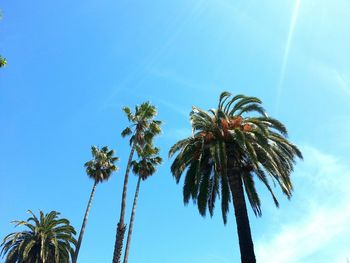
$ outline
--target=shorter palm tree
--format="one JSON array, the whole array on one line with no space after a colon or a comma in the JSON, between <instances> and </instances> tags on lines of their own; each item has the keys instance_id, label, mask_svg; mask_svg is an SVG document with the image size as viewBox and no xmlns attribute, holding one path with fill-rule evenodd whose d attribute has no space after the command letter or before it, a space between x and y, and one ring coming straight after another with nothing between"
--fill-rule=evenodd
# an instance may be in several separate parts
<instances>
[{"instance_id":1,"label":"shorter palm tree","mask_svg":"<svg viewBox=\"0 0 350 263\"><path fill-rule=\"evenodd\" d=\"M86 172L89 177L94 180L93 188L92 189L89 200L86 210L82 225L77 244L75 252L73 259L73 263L75 263L77 260L82 240L85 230L89 212L97 184L108 180L113 172L117 170L118 168L114 163L120 159L114 156L114 150L109 150L107 146L100 149L96 146L92 146L91 148L93 159L85 163Z\"/></svg>"},{"instance_id":2,"label":"shorter palm tree","mask_svg":"<svg viewBox=\"0 0 350 263\"><path fill-rule=\"evenodd\" d=\"M1 245L2 249L0 253L3 257L6 255L5 263L49 263L53 262L64 263L69 263L74 251L72 245L77 244L74 236L76 233L73 227L67 219L59 218L60 213L52 210L49 214L45 214L40 210L40 218L37 218L31 210L27 210L32 216L25 221L13 221L16 227L19 226L24 226L29 229L24 231L12 233L5 237Z\"/></svg>"},{"instance_id":3,"label":"shorter palm tree","mask_svg":"<svg viewBox=\"0 0 350 263\"><path fill-rule=\"evenodd\" d=\"M124 263L128 263L128 257L130 248L131 238L133 227L138 197L141 180L145 180L156 172L156 166L161 164L162 159L159 155L159 149L147 143L144 147L136 147L137 152L139 157L138 161L133 160L131 164L133 171L133 173L138 176L138 180L135 193L132 211L130 219L128 234L127 239L126 248L124 258Z\"/></svg>"}]
</instances>

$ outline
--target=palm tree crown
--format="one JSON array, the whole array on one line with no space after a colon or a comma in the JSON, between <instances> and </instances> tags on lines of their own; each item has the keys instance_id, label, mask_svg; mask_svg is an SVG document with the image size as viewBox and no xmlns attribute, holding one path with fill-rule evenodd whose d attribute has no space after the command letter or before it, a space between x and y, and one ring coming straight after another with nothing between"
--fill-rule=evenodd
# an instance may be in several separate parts
<instances>
[{"instance_id":1,"label":"palm tree crown","mask_svg":"<svg viewBox=\"0 0 350 263\"><path fill-rule=\"evenodd\" d=\"M130 144L134 143L137 144L142 145L145 143L150 143L154 136L160 134L161 130L160 126L162 121L154 120L154 118L157 114L156 107L148 102L145 102L138 106L135 107L135 113L131 112L130 108L124 107L123 109L131 125L124 129L121 134L123 138L124 136L132 135L130 139Z\"/></svg>"},{"instance_id":2,"label":"palm tree crown","mask_svg":"<svg viewBox=\"0 0 350 263\"><path fill-rule=\"evenodd\" d=\"M145 180L156 172L156 166L160 165L162 161L162 157L158 156L159 152L159 148L153 146L149 144L147 144L143 147L136 147L136 151L137 151L139 157L139 161L133 160L131 164L133 171L134 174L138 176L143 180Z\"/></svg>"},{"instance_id":3,"label":"palm tree crown","mask_svg":"<svg viewBox=\"0 0 350 263\"><path fill-rule=\"evenodd\" d=\"M290 176L296 156L302 159L302 155L298 148L287 140L287 131L284 125L277 120L267 116L258 98L238 95L228 100L232 94L224 91L220 97L218 109L206 111L193 107L190 117L194 135L176 143L169 152L170 157L179 151L171 167L172 172L178 183L183 172L187 169L184 185L184 202L188 203L191 198L198 201L198 209L201 214L205 215L207 206L212 216L216 196L221 192L223 218L225 223L230 199L227 177L228 162L233 162L235 168L242 178L248 198L256 215L261 215L260 202L253 180L254 174L263 182L270 192L277 207L278 202L271 188L266 175L270 176L274 182L278 183L287 197L291 197L292 187ZM250 111L258 115L251 118L244 115Z\"/></svg>"},{"instance_id":4,"label":"palm tree crown","mask_svg":"<svg viewBox=\"0 0 350 263\"><path fill-rule=\"evenodd\" d=\"M14 263L18 262L37 263L53 262L66 263L70 262L70 257L73 256L74 251L71 245L76 243L74 236L76 233L68 220L63 218L59 219L58 217L60 213L52 210L49 214L45 214L40 210L40 218L37 218L30 209L28 211L32 216L25 221L13 221L18 226L25 226L28 230L12 233L6 236L3 240L1 254L6 256L6 263Z\"/></svg>"},{"instance_id":5,"label":"palm tree crown","mask_svg":"<svg viewBox=\"0 0 350 263\"><path fill-rule=\"evenodd\" d=\"M119 160L119 159L120 158L112 156L114 155L114 151L108 149L108 146L105 146L100 149L96 146L92 146L91 149L93 157L93 159L85 163L86 171L87 175L96 182L99 183L103 181L108 180L113 172L117 170L118 168L114 163Z\"/></svg>"},{"instance_id":6,"label":"palm tree crown","mask_svg":"<svg viewBox=\"0 0 350 263\"><path fill-rule=\"evenodd\" d=\"M205 111L193 106L190 116L193 131L193 135L174 144L168 153L170 157L179 152L172 164L171 170L178 184L182 174L186 174L184 182L183 193L185 205L191 199L197 202L198 208L201 215L204 217L208 208L212 217L217 196L221 196L221 207L224 224L226 224L230 201L232 200L235 213L242 263L252 263L256 262L244 195L245 191L255 215L261 216L261 202L254 183L254 174L265 185L271 194L276 206L279 205L268 180L268 176L281 187L284 194L290 199L293 187L290 178L296 157L303 158L298 148L287 140L287 131L284 125L277 120L267 116L258 98L239 95L232 97L230 93L222 92L217 109Z\"/></svg>"}]
</instances>

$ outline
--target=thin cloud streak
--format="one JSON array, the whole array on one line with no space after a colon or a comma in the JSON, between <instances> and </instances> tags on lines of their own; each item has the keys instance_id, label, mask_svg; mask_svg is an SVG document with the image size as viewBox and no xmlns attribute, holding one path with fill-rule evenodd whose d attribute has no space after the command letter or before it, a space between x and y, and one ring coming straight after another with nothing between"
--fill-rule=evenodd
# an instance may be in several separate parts
<instances>
[{"instance_id":1,"label":"thin cloud streak","mask_svg":"<svg viewBox=\"0 0 350 263\"><path fill-rule=\"evenodd\" d=\"M348 95L350 95L350 87L344 75L338 71L336 69L334 73L335 74L337 82L339 83L339 88Z\"/></svg>"},{"instance_id":2,"label":"thin cloud streak","mask_svg":"<svg viewBox=\"0 0 350 263\"><path fill-rule=\"evenodd\" d=\"M156 47L148 54L145 57L141 62L132 68L129 72L120 82L111 93L106 98L103 108L110 104L110 101L113 101L118 94L132 83L133 89L143 81L145 77L141 73L147 72L147 70L154 68L161 58L168 52L170 52L172 46L174 42L181 34L188 24L193 23L198 20L205 10L207 8L208 2L207 0L198 0L193 3L193 8L187 12L183 14L180 12L174 17L169 18L166 24L164 31L167 32L172 32L161 45Z\"/></svg>"},{"instance_id":3,"label":"thin cloud streak","mask_svg":"<svg viewBox=\"0 0 350 263\"><path fill-rule=\"evenodd\" d=\"M296 3L293 12L291 22L289 29L288 36L284 52L283 60L281 69L280 76L277 88L276 110L276 114L277 114L279 110L281 94L282 92L282 88L284 81L286 73L287 66L289 58L290 49L298 18L301 2L301 0L296 0Z\"/></svg>"},{"instance_id":4,"label":"thin cloud streak","mask_svg":"<svg viewBox=\"0 0 350 263\"><path fill-rule=\"evenodd\" d=\"M168 101L158 98L154 98L154 100L158 102L170 110L180 115L181 115L186 118L189 118L189 114L191 109L190 109L187 111L183 109L185 108L181 105L172 103Z\"/></svg>"}]
</instances>

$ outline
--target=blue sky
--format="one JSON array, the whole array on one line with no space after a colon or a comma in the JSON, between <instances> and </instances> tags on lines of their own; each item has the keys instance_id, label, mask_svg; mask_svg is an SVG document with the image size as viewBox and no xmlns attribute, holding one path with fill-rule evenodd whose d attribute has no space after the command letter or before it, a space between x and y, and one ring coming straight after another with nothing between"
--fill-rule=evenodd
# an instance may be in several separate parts
<instances>
[{"instance_id":1,"label":"blue sky","mask_svg":"<svg viewBox=\"0 0 350 263\"><path fill-rule=\"evenodd\" d=\"M295 192L291 201L286 200L276 188L282 206L277 210L265 188L259 187L262 201L263 217L258 219L249 211L258 262L280 263L345 262L350 256L350 193L349 150L350 116L350 39L349 22L350 2L346 0L328 1L324 0L262 1L245 0L115 1L110 0L66 1L14 1L0 2L3 18L0 24L0 53L8 59L8 66L0 70L0 145L0 172L2 180L0 194L0 237L14 230L9 221L27 218L26 210L60 211L79 230L93 182L88 179L82 165L91 158L90 145L110 145L120 158L120 170L108 182L98 186L80 253L80 262L111 262L116 225L119 215L122 181L129 149L127 141L120 138L120 132L128 124L120 109L125 105L130 106L149 100L158 107L158 118L164 121L163 133L157 141L165 161L155 176L142 184L130 254L130 262L154 262L215 263L238 262L239 254L235 223L232 209L226 227L222 222L220 209L216 209L214 217L201 218L193 204L185 207L182 202L182 185L176 185L169 171L171 161L167 159L167 151L173 143L191 133L188 115L192 105L207 109L216 106L220 92L224 90L261 97L269 114L278 118L288 126L291 140L303 150L305 160L297 164L293 177ZM127 214L129 215L136 179L133 175L129 185Z\"/></svg>"}]
</instances>

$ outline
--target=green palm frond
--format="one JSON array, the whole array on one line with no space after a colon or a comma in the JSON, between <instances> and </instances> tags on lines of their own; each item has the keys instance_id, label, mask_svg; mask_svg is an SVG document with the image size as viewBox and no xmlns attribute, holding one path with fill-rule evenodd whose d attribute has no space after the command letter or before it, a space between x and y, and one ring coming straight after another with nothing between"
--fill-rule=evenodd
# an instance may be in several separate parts
<instances>
[{"instance_id":1,"label":"green palm frond","mask_svg":"<svg viewBox=\"0 0 350 263\"><path fill-rule=\"evenodd\" d=\"M221 109L225 103L227 99L231 96L231 93L230 93L226 91L225 91L221 93L219 99L218 109Z\"/></svg>"},{"instance_id":2,"label":"green palm frond","mask_svg":"<svg viewBox=\"0 0 350 263\"><path fill-rule=\"evenodd\" d=\"M208 203L208 209L211 217L213 216L214 212L216 197L218 196L219 192L219 178L218 174L214 173L212 177L211 176L209 184Z\"/></svg>"},{"instance_id":3,"label":"green palm frond","mask_svg":"<svg viewBox=\"0 0 350 263\"><path fill-rule=\"evenodd\" d=\"M230 110L232 105L235 105L233 104L237 101L243 100L241 99L247 98L245 97L247 96L239 94L241 95L239 95L234 96L228 103L226 103L225 107L223 104L220 109L226 114L228 114Z\"/></svg>"},{"instance_id":4,"label":"green palm frond","mask_svg":"<svg viewBox=\"0 0 350 263\"><path fill-rule=\"evenodd\" d=\"M228 115L235 115L236 111L240 110L243 106L247 106L246 107L253 104L260 104L262 103L261 100L255 97L244 97L238 102L237 102L229 113Z\"/></svg>"},{"instance_id":5,"label":"green palm frond","mask_svg":"<svg viewBox=\"0 0 350 263\"><path fill-rule=\"evenodd\" d=\"M259 117L258 120L266 125L270 128L272 128L276 130L282 134L282 135L286 137L288 134L286 127L279 121L276 119L269 117Z\"/></svg>"},{"instance_id":6,"label":"green palm frond","mask_svg":"<svg viewBox=\"0 0 350 263\"><path fill-rule=\"evenodd\" d=\"M123 107L122 109L126 115L129 121L132 122L135 118L135 117L132 113L129 107Z\"/></svg>"},{"instance_id":7,"label":"green palm frond","mask_svg":"<svg viewBox=\"0 0 350 263\"><path fill-rule=\"evenodd\" d=\"M189 139L190 139L192 138L188 138L181 140L176 143L171 147L169 151L169 155L168 155L170 159L177 151L178 151L184 147L185 145L189 143Z\"/></svg>"},{"instance_id":8,"label":"green palm frond","mask_svg":"<svg viewBox=\"0 0 350 263\"><path fill-rule=\"evenodd\" d=\"M224 176L220 178L221 188L221 204L222 216L224 224L228 223L227 222L227 214L229 211L229 204L231 200L229 185L228 179L227 176Z\"/></svg>"},{"instance_id":9,"label":"green palm frond","mask_svg":"<svg viewBox=\"0 0 350 263\"><path fill-rule=\"evenodd\" d=\"M194 161L196 162L192 162L188 169L186 173L185 180L184 179L183 193L184 203L187 205L190 199L190 198L194 198L196 197L198 192L198 188L199 184L196 181L198 177L197 173L198 173L200 162L198 161Z\"/></svg>"},{"instance_id":10,"label":"green palm frond","mask_svg":"<svg viewBox=\"0 0 350 263\"><path fill-rule=\"evenodd\" d=\"M59 213L55 211L52 211L48 214L44 214L41 210L39 219L29 210L31 217L26 220L28 221L13 221L16 226L23 226L29 229L28 231L15 232L10 234L5 237L1 245L2 249L0 255L6 256L6 262L27 262L31 263L38 262L55 262L70 263L70 251L73 251L73 247L76 242L74 236L76 233L74 229L70 224L68 220L59 218Z\"/></svg>"},{"instance_id":11,"label":"green palm frond","mask_svg":"<svg viewBox=\"0 0 350 263\"><path fill-rule=\"evenodd\" d=\"M210 173L203 173L201 179L200 185L199 187L199 191L197 199L197 203L199 212L202 216L205 216L206 215L206 211L208 204L209 191Z\"/></svg>"},{"instance_id":12,"label":"green palm frond","mask_svg":"<svg viewBox=\"0 0 350 263\"><path fill-rule=\"evenodd\" d=\"M256 103L253 103L243 107L238 111L237 115L242 115L244 113L255 112L260 114L264 116L264 117L268 117L263 107Z\"/></svg>"},{"instance_id":13,"label":"green palm frond","mask_svg":"<svg viewBox=\"0 0 350 263\"><path fill-rule=\"evenodd\" d=\"M132 131L130 127L126 127L122 132L121 135L123 138L130 135L131 133L132 135Z\"/></svg>"},{"instance_id":14,"label":"green palm frond","mask_svg":"<svg viewBox=\"0 0 350 263\"><path fill-rule=\"evenodd\" d=\"M261 208L261 204L260 199L256 190L253 178L253 175L250 173L244 173L242 176L243 181L246 193L247 193L248 199L254 212L256 216L260 216L262 215Z\"/></svg>"}]
</instances>

